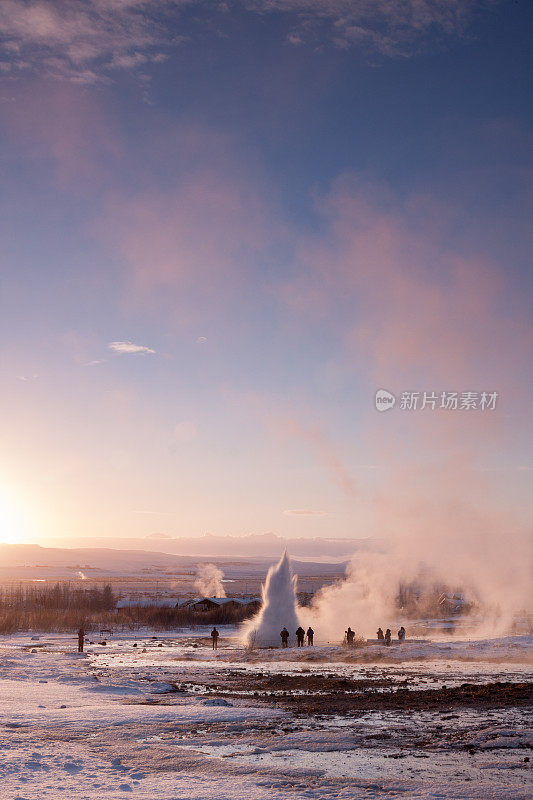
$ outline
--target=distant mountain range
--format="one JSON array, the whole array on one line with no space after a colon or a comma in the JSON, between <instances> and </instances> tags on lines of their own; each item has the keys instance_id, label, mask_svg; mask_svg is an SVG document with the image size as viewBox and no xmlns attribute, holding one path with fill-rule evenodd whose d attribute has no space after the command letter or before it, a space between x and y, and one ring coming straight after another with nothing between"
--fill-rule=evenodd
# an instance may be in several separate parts
<instances>
[{"instance_id":1,"label":"distant mountain range","mask_svg":"<svg viewBox=\"0 0 533 800\"><path fill-rule=\"evenodd\" d=\"M226 578L238 578L244 575L263 577L269 566L279 558L281 550L277 549L274 556L237 556L226 553L218 556L210 550L208 555L182 555L146 550L127 550L107 548L50 548L32 544L0 544L0 580L91 579L119 576L142 576L146 578L164 578L196 575L198 563L212 560L222 567ZM320 575L336 575L344 573L347 561L293 560L294 571L301 576Z\"/></svg>"},{"instance_id":2,"label":"distant mountain range","mask_svg":"<svg viewBox=\"0 0 533 800\"><path fill-rule=\"evenodd\" d=\"M173 538L164 534L153 534L145 538L102 538L80 539L70 542L63 540L55 540L52 544L62 547L71 547L108 548L132 551L139 550L187 556L264 558L278 558L286 548L292 557L305 558L316 558L323 560L346 558L359 551L380 550L384 548L384 541L375 539L297 538L288 539L272 533L241 536L216 536L208 534L198 537L185 537Z\"/></svg>"}]
</instances>

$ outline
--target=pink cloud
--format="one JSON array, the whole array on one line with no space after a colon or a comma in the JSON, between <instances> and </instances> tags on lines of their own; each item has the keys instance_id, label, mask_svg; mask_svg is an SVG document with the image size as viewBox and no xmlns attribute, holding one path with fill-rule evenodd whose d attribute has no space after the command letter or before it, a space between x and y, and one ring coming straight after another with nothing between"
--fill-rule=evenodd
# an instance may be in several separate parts
<instances>
[{"instance_id":1,"label":"pink cloud","mask_svg":"<svg viewBox=\"0 0 533 800\"><path fill-rule=\"evenodd\" d=\"M399 203L385 194L348 179L339 182L318 207L330 227L325 237L304 240L299 247L297 275L284 290L285 299L295 312L319 314L324 320L330 318L347 348L372 375L390 383L414 382L413 389L424 380L439 381L435 388L460 388L467 382L471 388L495 388L498 381L510 382L504 377L525 366L531 333L523 319L505 312L512 290L500 265L470 252L464 253L447 240L446 220L439 222L440 207L426 197L423 207L414 202Z\"/></svg>"},{"instance_id":2,"label":"pink cloud","mask_svg":"<svg viewBox=\"0 0 533 800\"><path fill-rule=\"evenodd\" d=\"M94 227L96 236L121 264L126 299L136 305L153 303L159 314L175 316L179 305L181 319L193 319L200 307L211 316L221 311L227 313L233 302L252 286L260 274L258 266L269 254L273 240L284 235L283 225L278 223L261 183L248 180L247 171L229 156L227 169L212 164L212 154L206 153L205 166L197 166L196 142L191 149L191 168L177 173L172 188L152 188L132 193L115 192L108 195L98 221ZM181 146L188 152L186 138L181 140Z\"/></svg>"},{"instance_id":3,"label":"pink cloud","mask_svg":"<svg viewBox=\"0 0 533 800\"><path fill-rule=\"evenodd\" d=\"M106 175L105 164L106 159L119 157L121 150L120 140L109 112L101 98L92 91L72 84L38 80L27 84L14 86L10 102L2 105L0 111L4 127L14 144L24 151L27 158L51 165L56 180L62 188L81 193L93 188Z\"/></svg>"}]
</instances>

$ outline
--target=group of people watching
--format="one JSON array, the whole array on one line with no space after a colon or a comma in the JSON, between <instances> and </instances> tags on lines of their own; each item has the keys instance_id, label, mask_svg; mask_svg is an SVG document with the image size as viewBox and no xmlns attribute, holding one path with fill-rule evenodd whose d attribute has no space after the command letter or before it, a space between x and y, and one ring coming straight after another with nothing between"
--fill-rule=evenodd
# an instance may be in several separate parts
<instances>
[{"instance_id":1,"label":"group of people watching","mask_svg":"<svg viewBox=\"0 0 533 800\"><path fill-rule=\"evenodd\" d=\"M314 642L314 631L310 626L306 632L300 625L295 632L298 647L304 647L304 638L307 637L307 646L313 646ZM377 632L377 640L387 645L391 645L391 631L388 627L384 635L381 626ZM348 646L352 647L354 643L355 632L349 626L345 633L345 640ZM282 647L287 649L290 635L285 626L280 633ZM78 652L83 652L85 632L81 626L78 632ZM210 634L212 639L212 649L217 651L219 634L218 630L214 627ZM402 643L405 639L406 631L403 624L398 631L398 641Z\"/></svg>"},{"instance_id":2,"label":"group of people watching","mask_svg":"<svg viewBox=\"0 0 533 800\"><path fill-rule=\"evenodd\" d=\"M300 625L295 632L298 647L304 647L304 639L307 635L307 646L313 646L314 642L314 631L310 626L306 632ZM287 649L290 635L286 627L284 627L281 632L280 635L283 648Z\"/></svg>"},{"instance_id":3,"label":"group of people watching","mask_svg":"<svg viewBox=\"0 0 533 800\"><path fill-rule=\"evenodd\" d=\"M377 632L377 637L378 641L382 642L386 645L390 645L392 636L391 631L388 627L384 635L382 628L380 627ZM401 644L405 639L406 635L406 631L403 624L397 632L398 640Z\"/></svg>"},{"instance_id":4,"label":"group of people watching","mask_svg":"<svg viewBox=\"0 0 533 800\"><path fill-rule=\"evenodd\" d=\"M307 646L313 646L314 642L314 631L310 626L306 632L300 625L295 632L298 647L303 647L305 637L307 637ZM284 627L280 634L282 646L287 649L290 635L286 627ZM215 626L211 632L212 644L212 649L215 650L218 648L218 643L219 633Z\"/></svg>"}]
</instances>

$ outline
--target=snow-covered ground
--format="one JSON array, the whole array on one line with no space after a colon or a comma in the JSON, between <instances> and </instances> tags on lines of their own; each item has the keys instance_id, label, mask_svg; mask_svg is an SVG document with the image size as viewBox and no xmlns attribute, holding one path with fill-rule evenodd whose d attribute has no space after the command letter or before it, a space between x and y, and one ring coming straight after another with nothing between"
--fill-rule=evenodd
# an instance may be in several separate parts
<instances>
[{"instance_id":1,"label":"snow-covered ground","mask_svg":"<svg viewBox=\"0 0 533 800\"><path fill-rule=\"evenodd\" d=\"M531 709L451 709L435 711L365 711L349 717L301 717L255 700L251 691L240 697L204 691L201 680L210 675L211 683L229 672L246 680L260 667L263 674L309 673L357 678L383 675L422 688L465 682L523 681L531 678L533 636L471 642L422 642L385 649L371 646L355 652L335 647L244 652L233 630L222 630L221 649L215 653L208 648L207 631L199 629L157 636L149 631L121 633L94 638L84 655L76 654L74 636L42 634L36 638L28 634L0 638L0 799L5 800L33 800L37 798L138 798L144 800L212 799L219 800L302 798L490 798L521 800L531 796L530 750L532 738ZM174 691L182 683L187 683L187 691Z\"/></svg>"}]
</instances>

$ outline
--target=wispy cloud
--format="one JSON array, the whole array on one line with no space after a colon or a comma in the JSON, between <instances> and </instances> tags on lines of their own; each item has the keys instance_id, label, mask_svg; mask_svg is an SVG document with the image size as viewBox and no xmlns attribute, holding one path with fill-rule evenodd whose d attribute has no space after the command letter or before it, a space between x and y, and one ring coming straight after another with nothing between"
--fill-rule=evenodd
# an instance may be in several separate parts
<instances>
[{"instance_id":1,"label":"wispy cloud","mask_svg":"<svg viewBox=\"0 0 533 800\"><path fill-rule=\"evenodd\" d=\"M81 83L93 83L107 79L118 70L143 68L148 64L161 62L185 39L181 13L186 6L195 9L195 23L212 27L215 17L221 25L229 7L214 0L39 0L0 0L1 71L5 73L36 71L40 74L69 79ZM407 56L422 48L427 41L461 34L475 12L489 6L494 0L363 0L237 0L230 9L245 10L250 14L277 15L284 19L283 32L287 42L296 46L308 41L328 42L343 48L356 47L387 56Z\"/></svg>"},{"instance_id":2,"label":"wispy cloud","mask_svg":"<svg viewBox=\"0 0 533 800\"><path fill-rule=\"evenodd\" d=\"M283 511L283 515L290 516L326 516L328 512L303 509L287 509Z\"/></svg>"},{"instance_id":3,"label":"wispy cloud","mask_svg":"<svg viewBox=\"0 0 533 800\"><path fill-rule=\"evenodd\" d=\"M130 341L116 341L108 344L109 349L118 354L155 354L156 351L146 346L134 344Z\"/></svg>"},{"instance_id":4,"label":"wispy cloud","mask_svg":"<svg viewBox=\"0 0 533 800\"><path fill-rule=\"evenodd\" d=\"M291 21L291 28L286 40L291 44L299 45L306 41L329 41L342 48L357 47L387 56L408 56L423 48L427 40L462 34L475 11L491 6L491 0L410 0L371 0L277 0L244 0L245 7L258 13L283 14Z\"/></svg>"},{"instance_id":5,"label":"wispy cloud","mask_svg":"<svg viewBox=\"0 0 533 800\"><path fill-rule=\"evenodd\" d=\"M330 475L332 479L345 495L352 500L357 497L357 486L338 446L324 428L315 422L305 420L305 415L301 407L297 410L289 404L279 402L255 392L249 392L241 395L225 391L225 398L230 402L240 404L249 413L259 417L277 439L284 441L294 440L299 441L309 449Z\"/></svg>"},{"instance_id":6,"label":"wispy cloud","mask_svg":"<svg viewBox=\"0 0 533 800\"><path fill-rule=\"evenodd\" d=\"M0 34L3 40L4 71L23 71L38 69L40 73L74 80L81 83L92 83L104 79L111 70L136 68L150 62L160 62L166 57L161 48L176 43L178 39L170 23L180 7L188 4L189 0L57 0L41 0L36 2L25 0L0 0Z\"/></svg>"}]
</instances>

